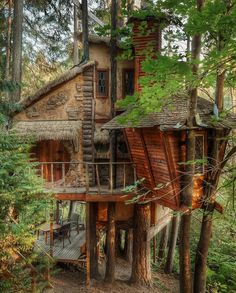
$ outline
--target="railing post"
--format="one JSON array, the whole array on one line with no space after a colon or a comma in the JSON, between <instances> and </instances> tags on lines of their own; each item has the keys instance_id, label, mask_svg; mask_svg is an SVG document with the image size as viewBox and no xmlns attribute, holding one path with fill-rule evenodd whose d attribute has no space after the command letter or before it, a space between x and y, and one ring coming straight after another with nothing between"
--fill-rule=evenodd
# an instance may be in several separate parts
<instances>
[{"instance_id":1,"label":"railing post","mask_svg":"<svg viewBox=\"0 0 236 293\"><path fill-rule=\"evenodd\" d=\"M124 178L123 187L124 189L126 185L126 165L124 162L123 169L123 173L124 171L123 177L124 175L123 180Z\"/></svg>"},{"instance_id":2,"label":"railing post","mask_svg":"<svg viewBox=\"0 0 236 293\"><path fill-rule=\"evenodd\" d=\"M88 163L85 163L86 177L86 193L90 192L89 191L89 172Z\"/></svg>"},{"instance_id":3,"label":"railing post","mask_svg":"<svg viewBox=\"0 0 236 293\"><path fill-rule=\"evenodd\" d=\"M44 173L43 175L44 166L42 162L41 164L41 177L43 178Z\"/></svg>"},{"instance_id":4,"label":"railing post","mask_svg":"<svg viewBox=\"0 0 236 293\"><path fill-rule=\"evenodd\" d=\"M54 185L54 169L53 171L54 167L53 169L53 163L50 163L51 171L51 176L52 188Z\"/></svg>"},{"instance_id":5,"label":"railing post","mask_svg":"<svg viewBox=\"0 0 236 293\"><path fill-rule=\"evenodd\" d=\"M109 179L110 183L110 192L113 193L113 165L111 161L110 163L110 181Z\"/></svg>"},{"instance_id":6,"label":"railing post","mask_svg":"<svg viewBox=\"0 0 236 293\"><path fill-rule=\"evenodd\" d=\"M96 175L98 187L98 193L101 194L101 190L100 181L99 175L98 164L95 164Z\"/></svg>"},{"instance_id":7,"label":"railing post","mask_svg":"<svg viewBox=\"0 0 236 293\"><path fill-rule=\"evenodd\" d=\"M65 163L62 163L62 175L63 187L65 187Z\"/></svg>"}]
</instances>

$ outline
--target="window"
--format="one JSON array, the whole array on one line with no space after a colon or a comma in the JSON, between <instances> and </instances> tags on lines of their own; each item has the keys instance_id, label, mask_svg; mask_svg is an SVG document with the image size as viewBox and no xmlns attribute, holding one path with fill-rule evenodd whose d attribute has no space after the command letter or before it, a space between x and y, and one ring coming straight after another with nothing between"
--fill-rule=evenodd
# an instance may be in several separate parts
<instances>
[{"instance_id":1,"label":"window","mask_svg":"<svg viewBox=\"0 0 236 293\"><path fill-rule=\"evenodd\" d=\"M134 70L132 69L125 69L123 72L123 95L124 97L128 95L133 95L134 93Z\"/></svg>"},{"instance_id":2,"label":"window","mask_svg":"<svg viewBox=\"0 0 236 293\"><path fill-rule=\"evenodd\" d=\"M108 97L108 71L106 70L98 70L97 75L97 96L100 97L104 97L104 98Z\"/></svg>"},{"instance_id":3,"label":"window","mask_svg":"<svg viewBox=\"0 0 236 293\"><path fill-rule=\"evenodd\" d=\"M202 160L202 161L196 162L195 165L195 174L203 174L204 172L204 155L205 151L204 144L204 135L202 134L197 134L195 137L195 160Z\"/></svg>"}]
</instances>

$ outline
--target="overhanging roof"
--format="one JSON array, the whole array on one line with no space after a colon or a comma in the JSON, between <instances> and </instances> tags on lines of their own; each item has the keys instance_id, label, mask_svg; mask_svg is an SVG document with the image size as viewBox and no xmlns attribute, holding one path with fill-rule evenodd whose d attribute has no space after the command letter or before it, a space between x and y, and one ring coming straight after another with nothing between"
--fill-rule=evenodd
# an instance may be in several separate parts
<instances>
[{"instance_id":1,"label":"overhanging roof","mask_svg":"<svg viewBox=\"0 0 236 293\"><path fill-rule=\"evenodd\" d=\"M58 120L56 121L22 121L16 122L12 129L14 131L21 136L31 136L37 140L69 140L78 141L79 131L82 127L82 123L79 121L70 121Z\"/></svg>"},{"instance_id":2,"label":"overhanging roof","mask_svg":"<svg viewBox=\"0 0 236 293\"><path fill-rule=\"evenodd\" d=\"M127 115L127 111L116 117L107 123L101 128L106 129L111 129L134 128L142 128L159 126L162 130L175 129L182 129L186 128L186 123L188 116L188 109L189 101L188 97L173 97L167 101L167 105L163 107L161 111L145 115L136 123L128 120L121 124L120 119L123 116ZM236 128L236 116L230 113L223 119L215 120L213 112L213 103L203 98L198 97L196 122L198 127L213 128Z\"/></svg>"}]
</instances>

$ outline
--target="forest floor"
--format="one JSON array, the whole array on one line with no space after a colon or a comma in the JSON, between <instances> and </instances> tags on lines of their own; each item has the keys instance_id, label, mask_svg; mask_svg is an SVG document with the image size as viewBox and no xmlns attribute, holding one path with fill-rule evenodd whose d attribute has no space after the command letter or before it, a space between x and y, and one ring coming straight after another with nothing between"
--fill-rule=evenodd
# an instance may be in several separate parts
<instances>
[{"instance_id":1,"label":"forest floor","mask_svg":"<svg viewBox=\"0 0 236 293\"><path fill-rule=\"evenodd\" d=\"M128 281L130 274L130 266L124 261L119 259L116 268L116 281L111 285L106 284L102 281L93 281L90 288L86 288L85 277L86 277L84 273L75 269L69 268L63 268L54 276L52 280L54 288L52 289L47 289L44 293L86 293L121 293L119 292L128 293L150 293L148 292L157 293L179 293L178 284L178 280L172 275L168 275L161 273L153 272L153 284L150 288L139 286L130 285ZM104 272L104 268L102 265L100 268L101 276Z\"/></svg>"}]
</instances>

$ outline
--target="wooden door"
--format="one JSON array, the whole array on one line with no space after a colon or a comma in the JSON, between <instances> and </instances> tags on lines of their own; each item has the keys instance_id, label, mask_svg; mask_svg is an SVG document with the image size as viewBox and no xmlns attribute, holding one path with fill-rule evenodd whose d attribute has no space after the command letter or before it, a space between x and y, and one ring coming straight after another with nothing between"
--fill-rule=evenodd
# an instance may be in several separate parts
<instances>
[{"instance_id":1,"label":"wooden door","mask_svg":"<svg viewBox=\"0 0 236 293\"><path fill-rule=\"evenodd\" d=\"M45 141L41 141L37 142L36 146L32 149L32 155L36 160L37 161L44 163L40 166L39 166L42 171L44 179L49 182L55 182L61 179L62 179L62 174L63 162L70 162L70 156L62 141L50 140L43 140ZM64 164L65 168L65 173L67 172L69 168L69 164Z\"/></svg>"}]
</instances>

